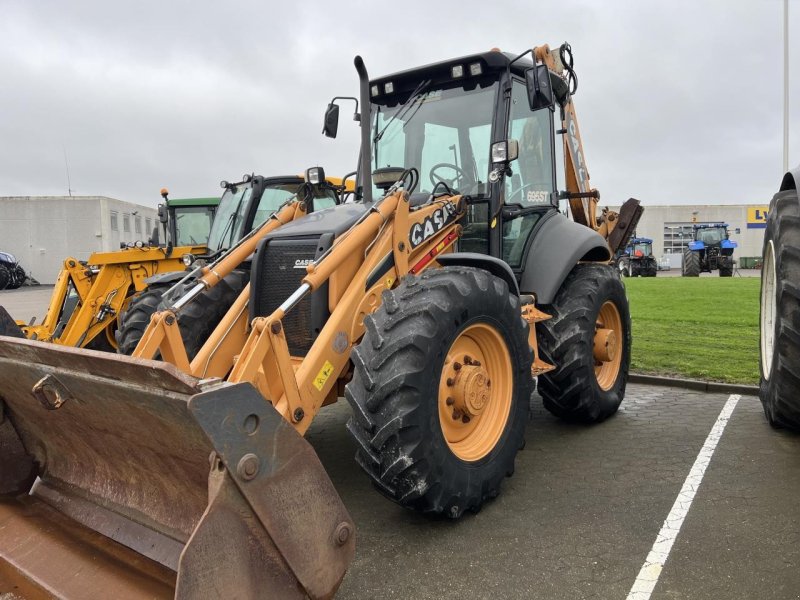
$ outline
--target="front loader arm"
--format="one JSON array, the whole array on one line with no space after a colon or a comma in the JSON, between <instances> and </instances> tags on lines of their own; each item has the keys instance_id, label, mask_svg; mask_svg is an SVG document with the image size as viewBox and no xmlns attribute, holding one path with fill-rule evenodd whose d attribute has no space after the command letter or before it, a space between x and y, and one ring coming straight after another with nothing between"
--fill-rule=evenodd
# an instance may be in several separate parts
<instances>
[{"instance_id":1,"label":"front loader arm","mask_svg":"<svg viewBox=\"0 0 800 600\"><path fill-rule=\"evenodd\" d=\"M304 201L296 199L287 203L252 234L244 238L221 259L213 264L203 268L202 275L191 289L170 308L154 314L132 356L139 358L153 358L160 351L164 359L186 372L202 377L211 376L207 368L215 354L222 348L231 348L231 344L220 346L228 330L217 327L201 349L195 362L197 371L191 367L180 333L176 315L179 310L199 294L220 282L254 252L261 239L284 224L306 215L306 205ZM230 369L234 354L228 351L223 358L217 356L215 364L219 365L217 376L223 376ZM245 306L250 293L248 285L233 306L243 314L240 306ZM228 327L232 324L228 314L222 321Z\"/></svg>"},{"instance_id":2,"label":"front loader arm","mask_svg":"<svg viewBox=\"0 0 800 600\"><path fill-rule=\"evenodd\" d=\"M460 196L438 199L413 211L409 211L408 194L400 190L379 202L365 218L335 242L326 258L309 266L302 287L269 316L254 318L250 335L228 380L233 383L250 382L271 402L278 412L302 434L306 431L318 410L337 393L337 381L347 372L352 349L364 335L364 317L378 308L382 302L382 292L392 288L398 280L409 273L417 273L434 264L432 259L452 246L460 234L461 226L458 221L463 213ZM304 295L322 286L353 253L363 254L367 248L366 256L302 363L295 370L285 337L282 319ZM426 227L430 222L442 225Z\"/></svg>"}]
</instances>

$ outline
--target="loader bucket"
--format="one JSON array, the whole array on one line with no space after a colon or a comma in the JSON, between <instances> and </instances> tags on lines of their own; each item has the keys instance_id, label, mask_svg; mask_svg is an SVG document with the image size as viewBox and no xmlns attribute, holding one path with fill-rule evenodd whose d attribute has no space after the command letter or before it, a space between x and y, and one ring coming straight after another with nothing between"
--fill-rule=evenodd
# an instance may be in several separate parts
<instances>
[{"instance_id":1,"label":"loader bucket","mask_svg":"<svg viewBox=\"0 0 800 600\"><path fill-rule=\"evenodd\" d=\"M639 200L630 197L621 207L619 213L617 226L611 233L608 238L608 244L611 250L612 255L621 249L626 247L628 243L635 231L639 220L644 210Z\"/></svg>"},{"instance_id":2,"label":"loader bucket","mask_svg":"<svg viewBox=\"0 0 800 600\"><path fill-rule=\"evenodd\" d=\"M9 314L4 307L0 306L0 336L20 337L24 338L25 336L22 330L12 317Z\"/></svg>"},{"instance_id":3,"label":"loader bucket","mask_svg":"<svg viewBox=\"0 0 800 600\"><path fill-rule=\"evenodd\" d=\"M196 380L166 363L0 336L0 400L5 418L0 427L0 581L5 577L33 596L72 598L147 597L207 598L328 598L335 592L355 551L354 525L311 446L249 385Z\"/></svg>"}]
</instances>

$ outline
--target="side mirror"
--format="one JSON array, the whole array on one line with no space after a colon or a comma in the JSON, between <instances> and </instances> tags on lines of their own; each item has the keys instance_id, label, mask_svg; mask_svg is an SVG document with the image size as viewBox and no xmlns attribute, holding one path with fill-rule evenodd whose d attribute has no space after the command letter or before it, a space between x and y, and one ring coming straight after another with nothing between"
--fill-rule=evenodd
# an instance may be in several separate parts
<instances>
[{"instance_id":1,"label":"side mirror","mask_svg":"<svg viewBox=\"0 0 800 600\"><path fill-rule=\"evenodd\" d=\"M325 112L323 130L322 132L326 137L333 138L337 137L339 116L339 106L334 103L329 103Z\"/></svg>"},{"instance_id":2,"label":"side mirror","mask_svg":"<svg viewBox=\"0 0 800 600\"><path fill-rule=\"evenodd\" d=\"M156 227L154 227L149 240L149 244L152 246L158 246L160 242L159 235L159 229L156 225Z\"/></svg>"},{"instance_id":3,"label":"side mirror","mask_svg":"<svg viewBox=\"0 0 800 600\"><path fill-rule=\"evenodd\" d=\"M533 67L526 70L525 75L527 92L530 110L535 111L544 108L554 108L554 95L550 77L549 71L546 65L542 64Z\"/></svg>"},{"instance_id":4,"label":"side mirror","mask_svg":"<svg viewBox=\"0 0 800 600\"><path fill-rule=\"evenodd\" d=\"M168 223L168 215L166 207L164 204L159 204L157 209L159 221L162 223Z\"/></svg>"}]
</instances>

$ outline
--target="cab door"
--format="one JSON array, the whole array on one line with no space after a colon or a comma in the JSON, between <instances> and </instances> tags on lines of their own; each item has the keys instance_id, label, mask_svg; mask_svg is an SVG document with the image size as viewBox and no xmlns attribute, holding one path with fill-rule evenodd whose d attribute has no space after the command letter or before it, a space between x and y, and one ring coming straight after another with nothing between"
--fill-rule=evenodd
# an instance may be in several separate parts
<instances>
[{"instance_id":1,"label":"cab door","mask_svg":"<svg viewBox=\"0 0 800 600\"><path fill-rule=\"evenodd\" d=\"M513 79L507 137L519 141L519 158L511 164L512 175L504 177L503 190L501 257L518 273L522 268L527 243L531 233L543 215L557 208L555 160L554 153L554 127L553 112L547 109L530 111L525 85L519 80Z\"/></svg>"}]
</instances>

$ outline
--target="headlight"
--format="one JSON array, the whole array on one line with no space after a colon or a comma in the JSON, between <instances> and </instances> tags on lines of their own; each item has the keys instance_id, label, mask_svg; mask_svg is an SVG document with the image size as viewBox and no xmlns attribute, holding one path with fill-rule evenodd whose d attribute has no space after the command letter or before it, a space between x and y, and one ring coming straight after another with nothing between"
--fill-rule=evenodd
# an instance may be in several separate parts
<instances>
[{"instance_id":1,"label":"headlight","mask_svg":"<svg viewBox=\"0 0 800 600\"><path fill-rule=\"evenodd\" d=\"M189 253L182 255L182 260L185 266L189 267L195 262L196 258L193 254Z\"/></svg>"}]
</instances>

